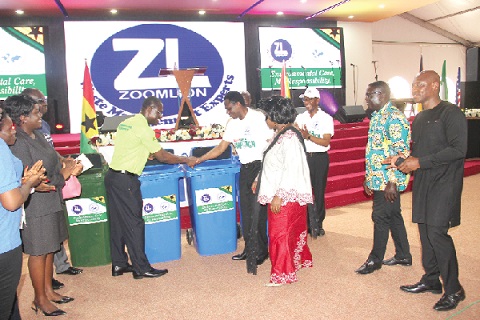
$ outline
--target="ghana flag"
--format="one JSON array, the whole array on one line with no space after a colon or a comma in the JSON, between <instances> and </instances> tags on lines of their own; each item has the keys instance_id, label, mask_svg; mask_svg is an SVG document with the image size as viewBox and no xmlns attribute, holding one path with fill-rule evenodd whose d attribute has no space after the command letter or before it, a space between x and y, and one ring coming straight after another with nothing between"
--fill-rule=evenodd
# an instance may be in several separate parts
<instances>
[{"instance_id":1,"label":"ghana flag","mask_svg":"<svg viewBox=\"0 0 480 320\"><path fill-rule=\"evenodd\" d=\"M85 61L83 88L82 120L81 126L80 149L80 153L96 153L95 149L90 142L92 138L98 136L98 131L95 108L94 101L93 88L90 74L88 66Z\"/></svg>"}]
</instances>

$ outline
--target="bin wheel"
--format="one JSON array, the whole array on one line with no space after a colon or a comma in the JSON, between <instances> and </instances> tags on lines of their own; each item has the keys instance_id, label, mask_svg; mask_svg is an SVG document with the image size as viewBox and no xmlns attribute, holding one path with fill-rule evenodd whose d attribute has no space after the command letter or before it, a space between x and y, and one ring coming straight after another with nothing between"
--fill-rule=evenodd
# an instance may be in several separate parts
<instances>
[{"instance_id":1,"label":"bin wheel","mask_svg":"<svg viewBox=\"0 0 480 320\"><path fill-rule=\"evenodd\" d=\"M238 222L236 227L237 227L236 231L237 229L237 239L240 239L242 237L240 224Z\"/></svg>"},{"instance_id":2,"label":"bin wheel","mask_svg":"<svg viewBox=\"0 0 480 320\"><path fill-rule=\"evenodd\" d=\"M186 239L188 244L191 245L193 241L193 229L190 228L186 230Z\"/></svg>"}]
</instances>

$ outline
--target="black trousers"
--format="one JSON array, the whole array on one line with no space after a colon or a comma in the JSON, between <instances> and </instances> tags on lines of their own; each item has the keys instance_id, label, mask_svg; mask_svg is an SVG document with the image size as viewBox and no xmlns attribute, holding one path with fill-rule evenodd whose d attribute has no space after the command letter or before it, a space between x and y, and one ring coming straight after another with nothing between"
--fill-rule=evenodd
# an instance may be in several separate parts
<instances>
[{"instance_id":1,"label":"black trousers","mask_svg":"<svg viewBox=\"0 0 480 320\"><path fill-rule=\"evenodd\" d=\"M397 192L397 199L392 203L384 198L384 191L374 191L373 198L373 202L372 219L374 223L373 247L368 259L377 262L381 262L384 258L389 235L391 233L395 248L395 258L400 259L411 258L410 248L405 227L404 220L401 213L400 202L400 193Z\"/></svg>"},{"instance_id":2,"label":"black trousers","mask_svg":"<svg viewBox=\"0 0 480 320\"><path fill-rule=\"evenodd\" d=\"M314 199L314 204L308 204L308 227L312 233L316 230L317 234L319 229L323 228L323 222L325 218L326 211L325 206L325 191L327 183L327 178L329 166L329 157L327 152L307 152L307 160L309 167Z\"/></svg>"},{"instance_id":3,"label":"black trousers","mask_svg":"<svg viewBox=\"0 0 480 320\"><path fill-rule=\"evenodd\" d=\"M242 164L240 171L239 185L240 197L240 204L242 223L242 231L245 242L249 242L251 237L252 217L255 203L257 200L255 194L252 192L251 187L261 168L261 161L255 161L248 164ZM259 258L267 253L268 253L267 218L267 206L261 206L258 224L258 237L257 242L258 246L257 251Z\"/></svg>"},{"instance_id":4,"label":"black trousers","mask_svg":"<svg viewBox=\"0 0 480 320\"><path fill-rule=\"evenodd\" d=\"M112 264L116 266L126 267L128 262L128 257L125 251L125 246L127 247L131 262L135 270L140 273L147 272L151 267L145 253L145 225L142 214L143 203L138 176L120 173L109 170L105 176L105 186L107 197L107 206L109 214Z\"/></svg>"},{"instance_id":5,"label":"black trousers","mask_svg":"<svg viewBox=\"0 0 480 320\"><path fill-rule=\"evenodd\" d=\"M22 266L22 247L18 245L18 247L7 252L0 254L0 319L9 319L14 310L15 307L19 308L16 304L16 293L21 274Z\"/></svg>"},{"instance_id":6,"label":"black trousers","mask_svg":"<svg viewBox=\"0 0 480 320\"><path fill-rule=\"evenodd\" d=\"M418 224L422 249L422 262L425 272L421 281L429 285L438 284L440 275L442 277L445 295L452 294L458 292L461 287L458 278L459 273L455 247L452 239L448 232L448 226L442 227L429 225L422 223Z\"/></svg>"}]
</instances>

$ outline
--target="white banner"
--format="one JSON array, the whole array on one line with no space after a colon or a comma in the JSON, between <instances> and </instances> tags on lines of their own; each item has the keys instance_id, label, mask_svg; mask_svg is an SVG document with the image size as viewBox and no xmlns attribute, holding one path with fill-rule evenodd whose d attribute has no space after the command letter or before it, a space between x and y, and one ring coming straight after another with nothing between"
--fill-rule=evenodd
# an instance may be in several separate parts
<instances>
[{"instance_id":1,"label":"white banner","mask_svg":"<svg viewBox=\"0 0 480 320\"><path fill-rule=\"evenodd\" d=\"M97 198L77 198L65 201L66 206L68 215L68 222L70 226L81 224L90 224L95 223L104 222L108 221L106 206L104 197Z\"/></svg>"},{"instance_id":2,"label":"white banner","mask_svg":"<svg viewBox=\"0 0 480 320\"><path fill-rule=\"evenodd\" d=\"M231 90L246 90L244 31L243 23L223 22L141 22L123 21L97 22L85 21L81 22L67 21L65 26L67 78L69 89L70 124L72 133L80 132L83 91L83 75L85 58L90 68L94 90L96 111L101 111L107 116L138 113L145 98L149 96L156 96L161 99L164 105L164 116L158 128L173 128L175 124L181 97L176 80L169 70L197 68L200 73L195 74L191 83L190 100L200 125L225 124L227 117L223 105L224 95Z\"/></svg>"},{"instance_id":3,"label":"white banner","mask_svg":"<svg viewBox=\"0 0 480 320\"><path fill-rule=\"evenodd\" d=\"M232 186L224 186L219 188L210 188L199 190L195 190L196 204L197 208L197 212L199 215L204 214L209 214L223 211L234 210L234 205L232 193Z\"/></svg>"}]
</instances>

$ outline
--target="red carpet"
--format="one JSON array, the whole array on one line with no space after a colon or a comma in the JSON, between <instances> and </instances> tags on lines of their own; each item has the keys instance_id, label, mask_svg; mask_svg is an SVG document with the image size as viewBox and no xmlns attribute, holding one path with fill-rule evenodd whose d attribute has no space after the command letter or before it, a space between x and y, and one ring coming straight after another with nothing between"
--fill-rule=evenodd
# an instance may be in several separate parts
<instances>
[{"instance_id":1,"label":"red carpet","mask_svg":"<svg viewBox=\"0 0 480 320\"><path fill-rule=\"evenodd\" d=\"M365 171L364 165L365 149L367 141L368 128L369 124L368 120L364 120L363 122L357 123L342 124L335 122L335 134L331 141L331 150L329 151L330 161L330 166L325 197L327 209L364 201L371 200L363 193L363 183ZM79 134L53 134L52 136L56 150L63 155L79 153ZM465 176L480 173L480 159L468 159L465 164ZM189 212L188 208L181 208L181 229L191 228ZM411 187L411 182L409 186L408 191Z\"/></svg>"}]
</instances>

